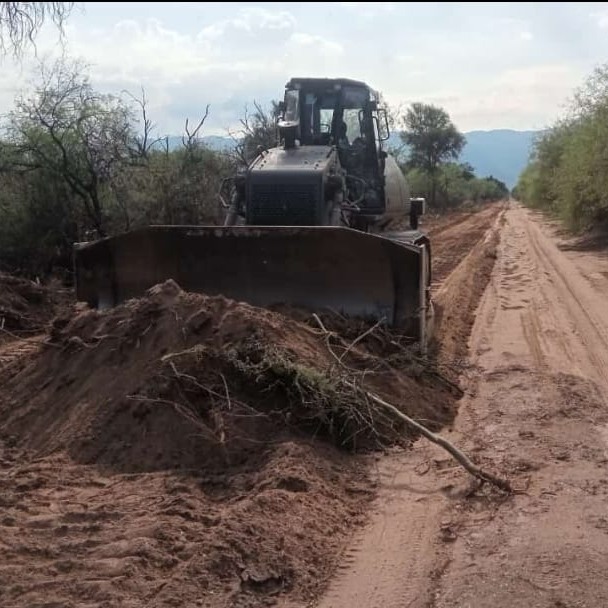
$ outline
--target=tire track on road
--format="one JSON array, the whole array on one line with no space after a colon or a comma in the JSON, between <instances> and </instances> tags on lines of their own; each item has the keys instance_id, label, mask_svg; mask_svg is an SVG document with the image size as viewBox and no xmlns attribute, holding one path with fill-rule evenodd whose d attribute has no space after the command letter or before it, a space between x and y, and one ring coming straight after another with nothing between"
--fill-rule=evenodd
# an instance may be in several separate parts
<instances>
[{"instance_id":1,"label":"tire track on road","mask_svg":"<svg viewBox=\"0 0 608 608\"><path fill-rule=\"evenodd\" d=\"M598 301L598 295L589 284L578 272L574 265L569 262L558 248L551 244L534 223L526 222L526 229L531 247L541 264L550 271L550 274L558 284L559 293L570 313L575 320L579 335L586 349L586 354L595 372L594 380L598 381L608 398L608 306L604 300Z\"/></svg>"}]
</instances>

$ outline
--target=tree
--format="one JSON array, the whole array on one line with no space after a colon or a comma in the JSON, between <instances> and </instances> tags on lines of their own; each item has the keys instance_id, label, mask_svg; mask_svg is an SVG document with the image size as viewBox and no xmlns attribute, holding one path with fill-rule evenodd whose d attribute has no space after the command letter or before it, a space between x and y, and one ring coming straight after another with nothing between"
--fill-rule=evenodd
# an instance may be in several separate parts
<instances>
[{"instance_id":1,"label":"tree","mask_svg":"<svg viewBox=\"0 0 608 608\"><path fill-rule=\"evenodd\" d=\"M438 201L442 207L456 206L462 203L467 199L471 200L475 198L475 190L476 184L479 180L475 176L474 169L470 164L466 163L459 164L457 163L446 162L438 169L437 178Z\"/></svg>"},{"instance_id":2,"label":"tree","mask_svg":"<svg viewBox=\"0 0 608 608\"><path fill-rule=\"evenodd\" d=\"M241 127L239 136L230 135L235 143L235 151L238 161L243 164L248 164L259 153L259 149L269 149L277 145L277 120L279 115L278 102L273 100L269 108L265 108L255 100L254 103L254 111L251 115L246 107L244 117L240 119Z\"/></svg>"},{"instance_id":3,"label":"tree","mask_svg":"<svg viewBox=\"0 0 608 608\"><path fill-rule=\"evenodd\" d=\"M469 181L475 178L475 171L473 167L470 163L461 163L459 166L463 179Z\"/></svg>"},{"instance_id":4,"label":"tree","mask_svg":"<svg viewBox=\"0 0 608 608\"><path fill-rule=\"evenodd\" d=\"M100 237L106 234L104 207L103 202L111 190L112 181L130 162L137 147L135 134L133 130L131 109L121 99L96 92L82 72L82 67L76 64L67 64L60 60L49 71L43 67L42 81L31 98L23 97L17 100L15 111L10 115L9 134L17 156L14 164L23 168L41 169L62 179L76 198L80 200L92 226Z\"/></svg>"},{"instance_id":5,"label":"tree","mask_svg":"<svg viewBox=\"0 0 608 608\"><path fill-rule=\"evenodd\" d=\"M506 197L509 196L509 189L505 183L491 175L487 178L486 178L489 183L493 184L497 192L499 192L502 197Z\"/></svg>"},{"instance_id":6,"label":"tree","mask_svg":"<svg viewBox=\"0 0 608 608\"><path fill-rule=\"evenodd\" d=\"M63 25L74 7L74 2L0 2L0 47L5 54L11 48L15 56L19 57L27 45L32 44L43 25L50 20L59 30L63 35Z\"/></svg>"},{"instance_id":7,"label":"tree","mask_svg":"<svg viewBox=\"0 0 608 608\"><path fill-rule=\"evenodd\" d=\"M443 162L452 159L457 159L466 142L465 138L456 128L445 110L436 106L417 102L412 104L407 110L402 119L404 130L401 134L402 139L409 149L409 167L422 169L427 175L430 181L430 204L435 206L437 185L438 169Z\"/></svg>"},{"instance_id":8,"label":"tree","mask_svg":"<svg viewBox=\"0 0 608 608\"><path fill-rule=\"evenodd\" d=\"M109 235L151 224L209 224L221 220L217 194L223 179L234 173L234 164L228 156L208 149L200 136L210 109L208 105L199 121L186 121L182 145L175 149L155 136L156 128L148 109L145 90L139 98L125 90L121 97L103 94L92 87L84 67L78 63L62 60L43 67L40 75L27 93L18 97L15 108L0 126L0 266L32 276L44 277L59 270L68 281L71 275L73 243L95 236Z\"/></svg>"}]
</instances>

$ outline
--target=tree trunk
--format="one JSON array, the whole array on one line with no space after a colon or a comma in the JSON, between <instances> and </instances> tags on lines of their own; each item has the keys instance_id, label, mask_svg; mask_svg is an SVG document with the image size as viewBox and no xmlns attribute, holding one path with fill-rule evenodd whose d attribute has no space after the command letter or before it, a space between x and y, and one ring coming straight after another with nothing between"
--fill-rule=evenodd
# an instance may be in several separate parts
<instances>
[{"instance_id":1,"label":"tree trunk","mask_svg":"<svg viewBox=\"0 0 608 608\"><path fill-rule=\"evenodd\" d=\"M431 178L431 195L430 199L431 199L430 203L432 207L436 207L436 186L437 176L435 171L432 171L430 176Z\"/></svg>"},{"instance_id":2,"label":"tree trunk","mask_svg":"<svg viewBox=\"0 0 608 608\"><path fill-rule=\"evenodd\" d=\"M98 194L96 188L92 188L89 194L92 203L93 211L93 220L95 229L99 237L102 238L107 236L107 234L103 227L103 221L101 205Z\"/></svg>"}]
</instances>

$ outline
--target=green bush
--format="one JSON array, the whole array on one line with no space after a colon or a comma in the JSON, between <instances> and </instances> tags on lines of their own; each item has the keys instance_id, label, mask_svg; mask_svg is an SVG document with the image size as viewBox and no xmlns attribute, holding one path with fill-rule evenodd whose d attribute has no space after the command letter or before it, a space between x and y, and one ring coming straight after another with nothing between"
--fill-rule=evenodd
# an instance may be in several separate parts
<instances>
[{"instance_id":1,"label":"green bush","mask_svg":"<svg viewBox=\"0 0 608 608\"><path fill-rule=\"evenodd\" d=\"M437 186L436 195L436 206L440 209L447 209L456 207L468 202L475 203L502 199L509 195L509 191L505 184L493 177L481 178L476 177L471 166L467 164L447 163L440 166L437 172L436 182ZM429 176L422 169L412 169L405 174L413 196L420 196L427 197L431 187Z\"/></svg>"},{"instance_id":2,"label":"green bush","mask_svg":"<svg viewBox=\"0 0 608 608\"><path fill-rule=\"evenodd\" d=\"M576 93L566 116L545 132L535 142L529 163L522 173L514 190L514 196L530 207L545 210L557 216L572 230L579 231L600 223L608 223L608 67L597 68Z\"/></svg>"}]
</instances>

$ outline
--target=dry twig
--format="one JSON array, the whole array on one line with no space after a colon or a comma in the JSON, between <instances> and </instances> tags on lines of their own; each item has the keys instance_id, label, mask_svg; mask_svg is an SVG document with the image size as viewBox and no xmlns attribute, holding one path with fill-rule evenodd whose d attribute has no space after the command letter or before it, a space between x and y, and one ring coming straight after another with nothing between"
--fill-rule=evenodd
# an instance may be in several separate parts
<instances>
[{"instance_id":1,"label":"dry twig","mask_svg":"<svg viewBox=\"0 0 608 608\"><path fill-rule=\"evenodd\" d=\"M394 405L386 401L379 396L358 386L352 381L344 380L344 384L353 391L360 391L371 401L395 417L401 420L417 431L428 440L444 449L470 474L481 481L489 483L506 492L512 494L513 490L508 480L497 476L482 469L471 461L463 452L446 439L434 433L418 422L405 414ZM330 333L316 314L313 316L323 332L326 332L326 344ZM341 365L341 360L330 350L330 351ZM373 419L370 408L370 419Z\"/></svg>"},{"instance_id":2,"label":"dry twig","mask_svg":"<svg viewBox=\"0 0 608 608\"><path fill-rule=\"evenodd\" d=\"M368 391L365 391L366 396L379 405L392 413L393 415L402 420L422 434L428 440L444 449L466 470L472 475L481 481L490 483L502 490L509 493L514 492L508 480L497 476L482 469L471 461L465 454L446 439L432 432L424 426L402 412L398 408L382 399L382 398Z\"/></svg>"}]
</instances>

